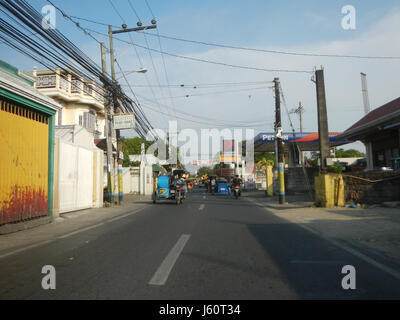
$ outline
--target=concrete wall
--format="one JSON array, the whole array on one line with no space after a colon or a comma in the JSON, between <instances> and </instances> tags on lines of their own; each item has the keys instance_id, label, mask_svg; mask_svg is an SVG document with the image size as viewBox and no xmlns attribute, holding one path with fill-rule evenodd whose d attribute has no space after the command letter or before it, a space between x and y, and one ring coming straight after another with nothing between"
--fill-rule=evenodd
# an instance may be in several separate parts
<instances>
[{"instance_id":1,"label":"concrete wall","mask_svg":"<svg viewBox=\"0 0 400 320\"><path fill-rule=\"evenodd\" d=\"M347 202L363 203L368 204L378 204L383 202L396 201L400 201L400 173L386 172L367 172L365 173L360 173L349 175L344 175L345 191L345 198ZM371 182L383 179L383 181L379 182Z\"/></svg>"},{"instance_id":2,"label":"concrete wall","mask_svg":"<svg viewBox=\"0 0 400 320\"><path fill-rule=\"evenodd\" d=\"M123 168L123 193L126 194L132 193L137 195L140 191L139 178L140 180L140 168L138 167L126 167L128 168Z\"/></svg>"}]
</instances>

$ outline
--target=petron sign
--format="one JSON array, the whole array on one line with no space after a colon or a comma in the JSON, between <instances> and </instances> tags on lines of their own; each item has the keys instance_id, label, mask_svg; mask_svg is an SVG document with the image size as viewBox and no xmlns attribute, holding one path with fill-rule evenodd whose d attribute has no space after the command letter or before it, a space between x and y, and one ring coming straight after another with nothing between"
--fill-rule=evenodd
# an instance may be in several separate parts
<instances>
[{"instance_id":1,"label":"petron sign","mask_svg":"<svg viewBox=\"0 0 400 320\"><path fill-rule=\"evenodd\" d=\"M134 114L124 114L122 115L116 115L113 117L113 121L114 129L118 130L119 129L134 129L135 127L135 118Z\"/></svg>"},{"instance_id":2,"label":"petron sign","mask_svg":"<svg viewBox=\"0 0 400 320\"><path fill-rule=\"evenodd\" d=\"M282 138L283 142L297 143L302 142L314 143L319 142L319 137L318 133L295 133L297 134L289 133L282 133ZM275 133L263 133L258 136L260 142L269 143L274 143L275 141ZM329 133L329 139L331 142L338 141L334 138L340 133Z\"/></svg>"},{"instance_id":3,"label":"petron sign","mask_svg":"<svg viewBox=\"0 0 400 320\"><path fill-rule=\"evenodd\" d=\"M284 148L287 150L290 145L297 144L302 151L314 151L319 150L319 136L317 132L300 133L286 132L282 132L281 135L284 144ZM272 133L261 133L254 138L254 152L275 152L275 144L276 134L271 132ZM329 141L330 147L334 147L349 143L349 141L337 137L340 133L335 132L331 132L329 135Z\"/></svg>"}]
</instances>

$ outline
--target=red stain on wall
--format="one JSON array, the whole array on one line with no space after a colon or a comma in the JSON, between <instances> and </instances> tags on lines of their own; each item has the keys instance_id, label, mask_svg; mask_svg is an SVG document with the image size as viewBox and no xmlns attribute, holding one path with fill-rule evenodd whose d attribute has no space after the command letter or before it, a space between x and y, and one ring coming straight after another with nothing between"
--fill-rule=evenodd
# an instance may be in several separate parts
<instances>
[{"instance_id":1,"label":"red stain on wall","mask_svg":"<svg viewBox=\"0 0 400 320\"><path fill-rule=\"evenodd\" d=\"M23 221L42 216L46 216L48 212L47 193L40 188L37 190L31 187L20 187L16 185L11 189L10 196L10 200L0 203L0 225L8 223Z\"/></svg>"}]
</instances>

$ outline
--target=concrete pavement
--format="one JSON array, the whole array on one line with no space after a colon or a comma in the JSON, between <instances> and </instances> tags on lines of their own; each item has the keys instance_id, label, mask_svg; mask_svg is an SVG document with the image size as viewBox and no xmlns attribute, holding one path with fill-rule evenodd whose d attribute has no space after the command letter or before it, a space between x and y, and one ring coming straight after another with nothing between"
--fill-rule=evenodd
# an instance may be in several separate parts
<instances>
[{"instance_id":1,"label":"concrete pavement","mask_svg":"<svg viewBox=\"0 0 400 320\"><path fill-rule=\"evenodd\" d=\"M126 213L115 219L97 223L96 227L83 229L79 232L60 235L47 243L0 258L0 274L7 275L0 278L0 299L257 299L367 299L400 298L400 279L359 255L344 248L323 235L306 229L274 213L275 209L264 205L256 195L246 194L238 200L225 196L205 194L201 191L190 194L183 205L177 206L172 202L152 205L150 201L144 201L136 214ZM42 277L41 270L44 265L54 265L57 285L56 290L43 290L41 286ZM356 290L344 290L341 285L344 276L341 272L344 265L353 265L356 270ZM385 262L374 257L373 260L385 266ZM282 214L288 210L280 208ZM389 270L397 270L390 265Z\"/></svg>"}]
</instances>

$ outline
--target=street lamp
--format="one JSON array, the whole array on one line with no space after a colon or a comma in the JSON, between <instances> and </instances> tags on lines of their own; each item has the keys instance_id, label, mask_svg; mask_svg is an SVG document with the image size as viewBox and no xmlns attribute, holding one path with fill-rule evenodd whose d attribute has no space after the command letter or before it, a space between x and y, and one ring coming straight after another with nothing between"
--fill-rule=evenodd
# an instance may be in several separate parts
<instances>
[{"instance_id":1,"label":"street lamp","mask_svg":"<svg viewBox=\"0 0 400 320\"><path fill-rule=\"evenodd\" d=\"M133 73L141 73L143 74L147 72L149 70L146 68L141 68L138 70L130 70L123 72L116 72L117 74L121 73L125 73L125 75L127 75ZM117 78L117 80L123 77L122 75L121 77Z\"/></svg>"}]
</instances>

